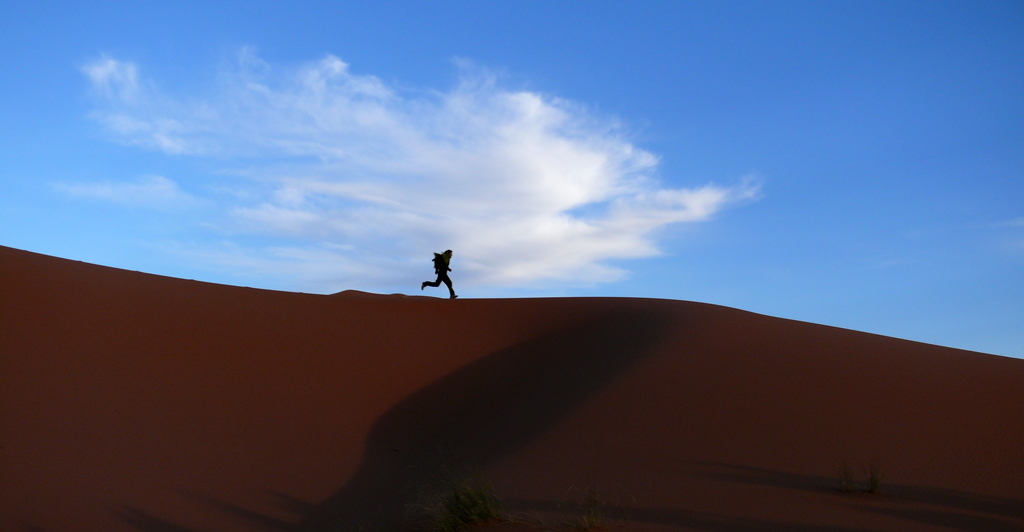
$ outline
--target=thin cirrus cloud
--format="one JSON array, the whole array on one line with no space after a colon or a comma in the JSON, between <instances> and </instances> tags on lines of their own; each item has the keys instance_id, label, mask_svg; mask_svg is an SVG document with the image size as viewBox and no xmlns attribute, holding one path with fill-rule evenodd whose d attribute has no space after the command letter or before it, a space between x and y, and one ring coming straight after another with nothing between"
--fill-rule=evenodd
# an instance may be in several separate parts
<instances>
[{"instance_id":1,"label":"thin cirrus cloud","mask_svg":"<svg viewBox=\"0 0 1024 532\"><path fill-rule=\"evenodd\" d=\"M993 228L1001 229L1004 232L1010 233L1003 245L1004 249L1015 255L1019 255L1024 256L1024 217L1019 217L1014 219L1004 221L992 225Z\"/></svg>"},{"instance_id":2,"label":"thin cirrus cloud","mask_svg":"<svg viewBox=\"0 0 1024 532\"><path fill-rule=\"evenodd\" d=\"M109 181L88 183L56 183L51 185L57 190L70 197L90 199L133 207L150 208L163 210L184 208L202 204L201 200L185 192L173 181L165 177L155 175L142 177L133 182L113 182Z\"/></svg>"},{"instance_id":3,"label":"thin cirrus cloud","mask_svg":"<svg viewBox=\"0 0 1024 532\"><path fill-rule=\"evenodd\" d=\"M994 227L1009 228L1024 228L1024 217L1021 217L994 224Z\"/></svg>"},{"instance_id":4,"label":"thin cirrus cloud","mask_svg":"<svg viewBox=\"0 0 1024 532\"><path fill-rule=\"evenodd\" d=\"M313 63L282 67L269 65L247 48L240 51L238 64L220 73L204 92L172 99L140 80L136 65L104 56L83 68L98 98L90 117L103 125L116 141L174 155L204 158L247 168L235 184L243 200L222 207L239 229L274 237L277 247L234 249L232 261L278 270L292 268L296 276L332 283L359 283L344 273L376 268L373 285L402 284L423 277L423 254L447 248L456 250L463 285L523 286L539 282L607 282L623 278L625 271L605 263L609 260L650 257L660 253L653 233L669 224L705 222L729 206L758 197L759 181L750 177L733 186L706 185L698 188L664 188L655 176L659 157L632 144L614 120L598 117L579 104L561 98L503 88L494 75L462 62L460 82L449 91L398 91L371 75L353 74L346 63L331 54Z\"/></svg>"}]
</instances>

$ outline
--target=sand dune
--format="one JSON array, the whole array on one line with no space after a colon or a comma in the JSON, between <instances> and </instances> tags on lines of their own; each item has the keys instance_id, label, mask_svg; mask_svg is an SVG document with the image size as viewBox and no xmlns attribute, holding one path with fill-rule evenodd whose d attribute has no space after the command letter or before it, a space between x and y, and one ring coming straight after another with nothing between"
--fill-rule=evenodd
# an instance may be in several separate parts
<instances>
[{"instance_id":1,"label":"sand dune","mask_svg":"<svg viewBox=\"0 0 1024 532\"><path fill-rule=\"evenodd\" d=\"M522 515L550 516L570 512L588 490L599 495L608 527L638 530L838 530L1023 530L1024 519L1024 361L758 315L725 307L681 301L608 298L456 300L347 292L324 296L226 286L129 272L0 247L0 529L16 531L249 531L405 530L417 524L416 504L451 471L474 470L491 482L507 507ZM862 485L869 465L881 472L881 494L839 494L840 467L845 460Z\"/></svg>"}]
</instances>

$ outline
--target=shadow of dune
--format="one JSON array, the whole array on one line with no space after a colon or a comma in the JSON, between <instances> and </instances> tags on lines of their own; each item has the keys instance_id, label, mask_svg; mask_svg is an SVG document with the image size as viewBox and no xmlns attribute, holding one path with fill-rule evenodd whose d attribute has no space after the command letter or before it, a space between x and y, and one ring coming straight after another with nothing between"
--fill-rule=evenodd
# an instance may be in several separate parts
<instances>
[{"instance_id":1,"label":"shadow of dune","mask_svg":"<svg viewBox=\"0 0 1024 532\"><path fill-rule=\"evenodd\" d=\"M963 491L942 488L886 483L883 479L879 495L887 501L902 504L927 505L944 508L948 511L976 514L986 514L1000 518L1024 519L1024 500L989 496ZM749 466L704 462L695 462L694 465L704 468L694 472L699 475L724 481L791 489L814 493L838 494L839 475L832 477L793 473ZM883 514L888 511L876 510Z\"/></svg>"},{"instance_id":2,"label":"shadow of dune","mask_svg":"<svg viewBox=\"0 0 1024 532\"><path fill-rule=\"evenodd\" d=\"M912 485L883 483L879 495L865 498L840 494L838 490L839 478L786 472L756 467L706 462L695 462L700 469L694 471L699 475L723 481L767 486L823 494L830 494L847 499L852 503L869 501L885 503L886 507L873 507L869 505L857 505L858 510L934 526L940 526L967 532L982 531L1020 530L1024 524L1024 500L989 496L957 490Z\"/></svg>"},{"instance_id":3,"label":"shadow of dune","mask_svg":"<svg viewBox=\"0 0 1024 532\"><path fill-rule=\"evenodd\" d=\"M1024 523L1019 519L1012 521L987 515L979 515L960 512L929 509L891 508L869 510L875 513L887 516L957 531L968 532L1019 532L1024 529Z\"/></svg>"},{"instance_id":4,"label":"shadow of dune","mask_svg":"<svg viewBox=\"0 0 1024 532\"><path fill-rule=\"evenodd\" d=\"M124 507L114 512L121 521L134 528L148 532L199 532L199 530L177 524L151 515L147 513L131 507Z\"/></svg>"},{"instance_id":5,"label":"shadow of dune","mask_svg":"<svg viewBox=\"0 0 1024 532\"><path fill-rule=\"evenodd\" d=\"M811 493L826 494L838 493L839 485L839 476L831 477L787 472L750 466L709 462L692 462L692 473L708 478L726 482L741 483L802 491Z\"/></svg>"},{"instance_id":6,"label":"shadow of dune","mask_svg":"<svg viewBox=\"0 0 1024 532\"><path fill-rule=\"evenodd\" d=\"M311 531L372 529L389 531L401 526L421 489L436 482L446 467L482 468L535 439L573 407L625 369L635 359L649 352L666 320L652 313L615 310L502 350L459 369L401 401L378 420L369 434L364 462L346 485L306 515L299 529Z\"/></svg>"},{"instance_id":7,"label":"shadow of dune","mask_svg":"<svg viewBox=\"0 0 1024 532\"><path fill-rule=\"evenodd\" d=\"M319 504L307 506L296 500L283 505L299 518L290 524L225 502L207 502L260 528L314 532L356 530L392 531L418 523L409 510L428 490L436 488L448 470L462 471L483 468L535 439L587 397L596 392L632 363L650 352L668 323L667 315L645 309L613 309L493 353L451 373L401 400L376 421L368 436L363 460L355 474L335 493ZM128 508L120 517L133 527L150 532L186 530Z\"/></svg>"},{"instance_id":8,"label":"shadow of dune","mask_svg":"<svg viewBox=\"0 0 1024 532\"><path fill-rule=\"evenodd\" d=\"M610 506L602 508L603 516L613 524L606 529L614 530L619 529L629 530L639 524L645 524L674 527L711 532L761 532L765 531L794 532L868 532L863 528L853 528L837 525L825 525L717 514L709 512L674 508L645 508L625 506ZM506 505L523 516L523 520L529 522L529 516L542 512L550 514L579 515L580 511L567 508L564 502L556 501L526 500L507 500ZM564 529L571 530L571 525L567 525Z\"/></svg>"}]
</instances>

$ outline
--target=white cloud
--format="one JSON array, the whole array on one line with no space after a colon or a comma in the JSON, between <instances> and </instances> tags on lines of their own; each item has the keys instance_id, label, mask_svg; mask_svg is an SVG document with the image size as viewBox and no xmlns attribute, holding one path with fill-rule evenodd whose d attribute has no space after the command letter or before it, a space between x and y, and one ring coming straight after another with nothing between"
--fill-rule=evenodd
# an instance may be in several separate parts
<instances>
[{"instance_id":1,"label":"white cloud","mask_svg":"<svg viewBox=\"0 0 1024 532\"><path fill-rule=\"evenodd\" d=\"M85 65L81 69L89 78L94 89L102 96L110 100L117 100L123 103L130 103L135 100L138 90L138 80L137 69L134 64L117 61L105 55L98 59Z\"/></svg>"},{"instance_id":2,"label":"white cloud","mask_svg":"<svg viewBox=\"0 0 1024 532\"><path fill-rule=\"evenodd\" d=\"M445 248L455 249L461 284L518 285L547 280L570 282L614 281L625 273L603 263L610 259L649 257L660 253L652 232L670 224L706 221L730 205L757 197L759 186L755 179L734 186L706 185L696 188L663 188L655 175L659 157L633 145L614 120L595 116L578 103L535 93L505 89L491 73L463 65L461 82L448 92L422 91L412 98L372 76L355 74L337 56L291 68L268 65L247 48L241 51L238 67L222 74L208 93L180 101L140 88L135 65L105 58L84 69L96 89L107 97L91 115L123 142L169 153L208 157L263 170L250 171L249 192L235 195L257 199L225 207L245 230L287 239L291 246L246 251L262 261L284 260L299 275L317 274L340 289L360 282L352 263L387 269L373 283L398 282L430 272L422 257ZM259 192L269 182L272 191Z\"/></svg>"},{"instance_id":3,"label":"white cloud","mask_svg":"<svg viewBox=\"0 0 1024 532\"><path fill-rule=\"evenodd\" d=\"M155 208L159 209L178 208L196 205L202 201L184 192L174 181L161 176L148 176L133 182L61 183L57 183L52 186L66 195L78 198L97 200L135 207Z\"/></svg>"}]
</instances>

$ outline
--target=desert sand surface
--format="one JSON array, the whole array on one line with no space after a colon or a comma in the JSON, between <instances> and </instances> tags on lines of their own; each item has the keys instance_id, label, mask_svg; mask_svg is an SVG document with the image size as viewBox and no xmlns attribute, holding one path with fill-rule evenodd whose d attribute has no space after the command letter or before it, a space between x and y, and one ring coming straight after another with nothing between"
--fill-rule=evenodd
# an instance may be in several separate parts
<instances>
[{"instance_id":1,"label":"desert sand surface","mask_svg":"<svg viewBox=\"0 0 1024 532\"><path fill-rule=\"evenodd\" d=\"M447 477L469 470L490 482L505 507L534 524L491 524L489 530L534 530L542 520L550 529L571 518L588 492L598 497L605 528L630 530L961 531L1024 531L1024 360L969 352L686 301L610 298L454 300L347 292L318 295L251 289L156 276L0 248L0 529L7 531L108 531L112 532L413 530L422 525L421 503ZM855 476L856 492L839 492L844 461ZM863 493L871 466L881 474L879 493Z\"/></svg>"}]
</instances>

